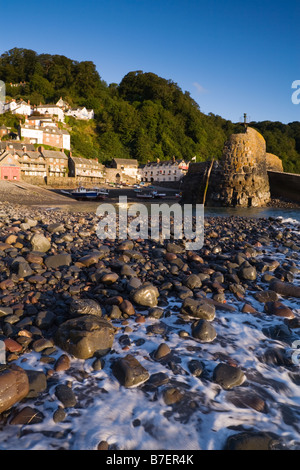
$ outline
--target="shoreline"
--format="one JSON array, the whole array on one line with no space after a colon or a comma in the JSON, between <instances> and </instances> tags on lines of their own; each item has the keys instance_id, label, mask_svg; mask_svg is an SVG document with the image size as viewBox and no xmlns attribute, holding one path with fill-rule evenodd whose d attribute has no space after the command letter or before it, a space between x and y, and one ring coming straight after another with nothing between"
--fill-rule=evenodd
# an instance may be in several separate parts
<instances>
[{"instance_id":1,"label":"shoreline","mask_svg":"<svg viewBox=\"0 0 300 470\"><path fill-rule=\"evenodd\" d=\"M30 392L20 397L0 414L0 447L4 449L97 449L100 444L111 450L179 449L186 450L238 448L249 445L289 449L300 449L300 434L292 424L298 419L297 393L299 366L292 362L292 345L300 331L300 290L299 234L294 227L276 220L235 216L226 219L216 216L205 218L205 241L203 249L188 253L181 241L126 240L122 241L98 240L95 231L98 217L93 213L72 213L0 203L0 339L6 343L6 364L0 368L0 376L17 365L20 377L28 376ZM173 441L180 429L181 443ZM283 285L290 289L288 295L283 293ZM290 409L288 418L283 403Z\"/></svg>"},{"instance_id":2,"label":"shoreline","mask_svg":"<svg viewBox=\"0 0 300 470\"><path fill-rule=\"evenodd\" d=\"M0 201L28 207L37 207L41 206L45 208L54 206L63 210L67 207L74 207L79 213L79 207L88 204L117 203L119 195L127 196L129 204L134 203L155 203L159 204L166 203L172 204L179 201L174 196L176 192L167 188L166 191L170 193L170 198L146 200L134 198L132 189L110 189L111 197L101 201L77 201L71 197L60 194L58 189L43 188L20 182L9 182L1 180L0 183ZM278 208L287 209L300 209L300 203L277 198L274 198L264 207L258 209ZM214 209L212 206L204 206L209 210ZM215 206L215 209L217 210L224 208ZM165 188L158 189L165 192ZM257 208L248 208L252 210Z\"/></svg>"}]
</instances>

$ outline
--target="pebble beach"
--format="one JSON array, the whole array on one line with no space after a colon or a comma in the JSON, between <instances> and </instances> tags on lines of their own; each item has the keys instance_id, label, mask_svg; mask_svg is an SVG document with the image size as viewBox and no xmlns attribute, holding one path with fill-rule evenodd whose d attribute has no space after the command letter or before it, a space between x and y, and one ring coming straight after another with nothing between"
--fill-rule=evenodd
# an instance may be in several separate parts
<instances>
[{"instance_id":1,"label":"pebble beach","mask_svg":"<svg viewBox=\"0 0 300 470\"><path fill-rule=\"evenodd\" d=\"M70 213L58 208L35 207L2 198L0 205L0 339L5 345L5 363L0 365L0 450L198 450L283 449L300 450L300 371L297 352L300 328L300 256L299 221L282 218L205 217L204 247L197 251L186 251L184 241L167 240L160 242L149 240L99 240L96 234L98 220L95 213Z\"/></svg>"}]
</instances>

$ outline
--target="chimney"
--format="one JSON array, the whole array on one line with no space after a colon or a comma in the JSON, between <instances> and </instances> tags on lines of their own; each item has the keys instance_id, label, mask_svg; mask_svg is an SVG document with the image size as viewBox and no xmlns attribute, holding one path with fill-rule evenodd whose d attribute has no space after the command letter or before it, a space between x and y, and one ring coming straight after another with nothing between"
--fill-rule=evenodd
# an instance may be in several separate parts
<instances>
[{"instance_id":1,"label":"chimney","mask_svg":"<svg viewBox=\"0 0 300 470\"><path fill-rule=\"evenodd\" d=\"M41 154L42 152L43 154L44 148L43 146L39 146L38 149L38 150Z\"/></svg>"},{"instance_id":2,"label":"chimney","mask_svg":"<svg viewBox=\"0 0 300 470\"><path fill-rule=\"evenodd\" d=\"M27 149L25 145L23 147L22 145L22 150L25 154L27 150Z\"/></svg>"},{"instance_id":3,"label":"chimney","mask_svg":"<svg viewBox=\"0 0 300 470\"><path fill-rule=\"evenodd\" d=\"M158 157L157 159L157 163L160 163L160 159Z\"/></svg>"},{"instance_id":4,"label":"chimney","mask_svg":"<svg viewBox=\"0 0 300 470\"><path fill-rule=\"evenodd\" d=\"M30 105L30 100L28 100L28 105Z\"/></svg>"}]
</instances>

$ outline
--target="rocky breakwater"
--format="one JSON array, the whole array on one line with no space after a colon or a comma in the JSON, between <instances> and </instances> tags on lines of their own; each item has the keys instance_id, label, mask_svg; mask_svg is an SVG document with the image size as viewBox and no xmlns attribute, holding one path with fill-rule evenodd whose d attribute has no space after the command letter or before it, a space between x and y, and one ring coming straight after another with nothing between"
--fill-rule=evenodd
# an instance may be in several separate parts
<instances>
[{"instance_id":1,"label":"rocky breakwater","mask_svg":"<svg viewBox=\"0 0 300 470\"><path fill-rule=\"evenodd\" d=\"M300 331L300 319L296 304L299 294L299 235L276 220L233 218L208 218L205 222L205 246L197 252L185 251L184 241L155 242L151 240L100 241L95 232L98 220L95 214L70 215L60 211L44 211L0 205L0 338L5 346L5 361L0 371L1 444L10 446L4 435L13 437L10 430L15 426L22 426L18 439L34 439L35 425L39 425L36 433L57 448L71 449L76 427L66 425L73 417L80 422L90 405L94 405L100 393L102 402L113 400L118 391L122 396L120 412L125 413L131 402L133 390L138 389L151 409L148 416L139 405L130 409L124 435L118 425L118 434L93 429L96 440L93 448L142 448L141 440L152 439L151 446L159 449L166 436L162 426L158 432L153 416L163 419L184 432L184 424L197 429L196 435L215 435L215 431L202 428L206 416L222 414L224 423L214 448L270 448L287 445L280 437L280 432L288 436L298 415L297 407L286 410L282 403L280 375L283 369L293 383L299 383L299 371L286 351ZM275 435L268 419L254 419L260 414L266 414L275 409L285 427ZM102 415L99 427L112 419L109 415ZM230 427L232 415L240 426ZM181 448L188 448L188 443L183 439ZM206 445L196 442L195 449ZM92 426L88 419L84 426ZM243 409L248 412L241 418ZM57 429L60 422L65 427Z\"/></svg>"}]
</instances>

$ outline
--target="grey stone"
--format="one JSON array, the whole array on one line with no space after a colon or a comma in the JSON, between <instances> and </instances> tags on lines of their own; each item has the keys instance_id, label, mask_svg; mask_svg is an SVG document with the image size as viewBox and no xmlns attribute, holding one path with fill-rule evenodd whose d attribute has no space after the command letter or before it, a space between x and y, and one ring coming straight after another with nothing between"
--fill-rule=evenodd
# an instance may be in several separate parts
<instances>
[{"instance_id":1,"label":"grey stone","mask_svg":"<svg viewBox=\"0 0 300 470\"><path fill-rule=\"evenodd\" d=\"M45 329L49 328L54 322L56 317L56 316L53 312L49 311L40 311L37 315L35 319L35 324L38 328Z\"/></svg>"},{"instance_id":2,"label":"grey stone","mask_svg":"<svg viewBox=\"0 0 300 470\"><path fill-rule=\"evenodd\" d=\"M170 354L171 351L169 347L166 343L161 343L157 349L154 353L154 357L157 361L158 360Z\"/></svg>"},{"instance_id":3,"label":"grey stone","mask_svg":"<svg viewBox=\"0 0 300 470\"><path fill-rule=\"evenodd\" d=\"M12 315L13 313L13 309L10 307L4 307L0 305L0 317L2 317L8 315Z\"/></svg>"},{"instance_id":4,"label":"grey stone","mask_svg":"<svg viewBox=\"0 0 300 470\"><path fill-rule=\"evenodd\" d=\"M157 288L151 284L147 285L145 285L137 289L131 293L132 299L136 304L144 306L153 307L157 306L159 293Z\"/></svg>"},{"instance_id":5,"label":"grey stone","mask_svg":"<svg viewBox=\"0 0 300 470\"><path fill-rule=\"evenodd\" d=\"M195 325L193 325L192 331L192 335L193 337L201 342L205 343L207 342L211 342L216 338L217 334L215 329L212 324L208 321L204 319L200 319Z\"/></svg>"},{"instance_id":6,"label":"grey stone","mask_svg":"<svg viewBox=\"0 0 300 470\"><path fill-rule=\"evenodd\" d=\"M270 301L273 302L277 300L278 300L278 294L275 292L271 290L267 291L264 291L255 293L254 296L255 299L262 303L265 303Z\"/></svg>"},{"instance_id":7,"label":"grey stone","mask_svg":"<svg viewBox=\"0 0 300 470\"><path fill-rule=\"evenodd\" d=\"M68 408L73 407L77 404L77 400L75 395L71 388L64 384L61 384L56 386L55 390L55 394L57 397L62 403L65 408Z\"/></svg>"},{"instance_id":8,"label":"grey stone","mask_svg":"<svg viewBox=\"0 0 300 470\"><path fill-rule=\"evenodd\" d=\"M272 438L268 433L260 432L241 432L243 433L238 433L231 436L227 439L225 446L225 450L238 450L236 451L245 450L247 451L252 450L272 450L278 441Z\"/></svg>"},{"instance_id":9,"label":"grey stone","mask_svg":"<svg viewBox=\"0 0 300 470\"><path fill-rule=\"evenodd\" d=\"M56 269L56 268L64 266L68 266L72 263L72 259L70 254L64 253L59 254L50 256L45 259L45 263L48 269L49 268Z\"/></svg>"},{"instance_id":10,"label":"grey stone","mask_svg":"<svg viewBox=\"0 0 300 470\"><path fill-rule=\"evenodd\" d=\"M12 364L10 367L6 368L0 372L0 413L1 413L12 407L14 404L26 397L29 391L29 384L28 377L25 370L18 366Z\"/></svg>"},{"instance_id":11,"label":"grey stone","mask_svg":"<svg viewBox=\"0 0 300 470\"><path fill-rule=\"evenodd\" d=\"M123 358L116 360L113 366L113 373L117 379L124 387L129 388L135 387L143 383L149 379L149 375L148 371L144 368L134 356L129 354Z\"/></svg>"},{"instance_id":12,"label":"grey stone","mask_svg":"<svg viewBox=\"0 0 300 470\"><path fill-rule=\"evenodd\" d=\"M244 280L248 280L252 281L256 280L257 276L257 272L255 266L250 265L248 262L246 262L242 264L239 271L239 277Z\"/></svg>"},{"instance_id":13,"label":"grey stone","mask_svg":"<svg viewBox=\"0 0 300 470\"><path fill-rule=\"evenodd\" d=\"M197 377L201 376L201 375L203 371L203 364L198 360L196 359L189 361L188 366L189 370L193 376Z\"/></svg>"},{"instance_id":14,"label":"grey stone","mask_svg":"<svg viewBox=\"0 0 300 470\"><path fill-rule=\"evenodd\" d=\"M44 253L50 250L51 246L51 244L49 240L44 236L41 234L38 233L34 234L30 240L33 252L34 251Z\"/></svg>"},{"instance_id":15,"label":"grey stone","mask_svg":"<svg viewBox=\"0 0 300 470\"><path fill-rule=\"evenodd\" d=\"M12 425L30 425L37 424L43 422L44 418L44 415L38 410L29 406L26 406L20 411L10 420L9 424Z\"/></svg>"},{"instance_id":16,"label":"grey stone","mask_svg":"<svg viewBox=\"0 0 300 470\"><path fill-rule=\"evenodd\" d=\"M202 299L198 300L193 299L189 297L184 300L181 308L180 313L186 315L211 321L215 318L215 306L209 303Z\"/></svg>"},{"instance_id":17,"label":"grey stone","mask_svg":"<svg viewBox=\"0 0 300 470\"><path fill-rule=\"evenodd\" d=\"M65 229L64 225L62 223L58 222L59 223L53 223L48 225L47 228L48 232L52 233L63 232Z\"/></svg>"},{"instance_id":18,"label":"grey stone","mask_svg":"<svg viewBox=\"0 0 300 470\"><path fill-rule=\"evenodd\" d=\"M67 415L65 410L64 410L61 406L57 408L57 409L53 414L53 421L56 423L62 422L66 417Z\"/></svg>"},{"instance_id":19,"label":"grey stone","mask_svg":"<svg viewBox=\"0 0 300 470\"><path fill-rule=\"evenodd\" d=\"M223 389L228 390L243 383L245 379L245 375L242 370L237 367L231 366L225 363L221 363L216 366L213 372L213 380L220 385Z\"/></svg>"},{"instance_id":20,"label":"grey stone","mask_svg":"<svg viewBox=\"0 0 300 470\"><path fill-rule=\"evenodd\" d=\"M34 398L39 396L42 392L46 390L47 386L47 381L46 377L44 373L40 371L30 370L26 370L29 382L29 392L27 396L27 398Z\"/></svg>"},{"instance_id":21,"label":"grey stone","mask_svg":"<svg viewBox=\"0 0 300 470\"><path fill-rule=\"evenodd\" d=\"M91 357L96 353L99 355L104 355L111 349L114 338L115 330L109 322L95 315L84 315L82 316L68 320L59 326L54 338L56 345L65 351L81 359L87 359Z\"/></svg>"},{"instance_id":22,"label":"grey stone","mask_svg":"<svg viewBox=\"0 0 300 470\"><path fill-rule=\"evenodd\" d=\"M101 316L102 314L102 310L100 305L95 300L91 299L73 299L70 305L70 313L73 315L92 315Z\"/></svg>"},{"instance_id":23,"label":"grey stone","mask_svg":"<svg viewBox=\"0 0 300 470\"><path fill-rule=\"evenodd\" d=\"M300 298L300 287L292 284L293 283L288 283L277 280L272 280L270 284L270 289L281 295L289 297L293 297Z\"/></svg>"},{"instance_id":24,"label":"grey stone","mask_svg":"<svg viewBox=\"0 0 300 470\"><path fill-rule=\"evenodd\" d=\"M34 274L28 262L24 261L25 262L20 262L18 265L18 271L17 273L20 278L25 278L30 276Z\"/></svg>"}]
</instances>

